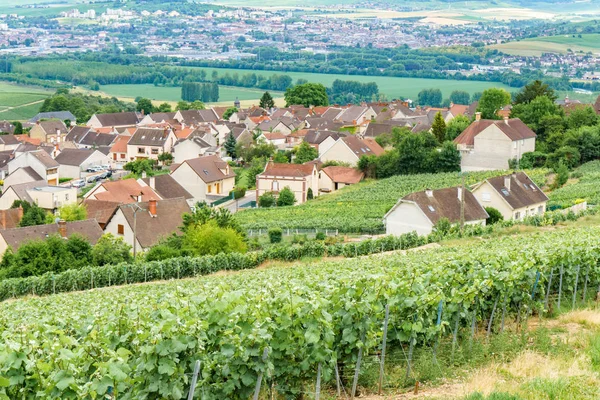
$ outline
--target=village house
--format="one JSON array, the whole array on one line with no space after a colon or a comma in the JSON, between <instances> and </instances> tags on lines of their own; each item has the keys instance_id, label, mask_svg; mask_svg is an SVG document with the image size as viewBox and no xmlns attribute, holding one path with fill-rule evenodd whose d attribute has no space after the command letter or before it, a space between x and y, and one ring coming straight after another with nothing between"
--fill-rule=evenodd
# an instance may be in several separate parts
<instances>
[{"instance_id":1,"label":"village house","mask_svg":"<svg viewBox=\"0 0 600 400\"><path fill-rule=\"evenodd\" d=\"M193 196L174 179L171 175L164 174L162 175L147 177L138 179L138 183L143 186L148 186L158 194L163 199L185 198L191 206L194 204L194 200Z\"/></svg>"},{"instance_id":2,"label":"village house","mask_svg":"<svg viewBox=\"0 0 600 400\"><path fill-rule=\"evenodd\" d=\"M13 151L17 149L21 144L18 139L14 135L10 134L6 135L0 135L0 152L7 151Z\"/></svg>"},{"instance_id":3,"label":"village house","mask_svg":"<svg viewBox=\"0 0 600 400\"><path fill-rule=\"evenodd\" d=\"M13 251L17 251L20 247L28 242L35 240L44 240L49 236L54 235L58 235L66 240L73 235L80 235L92 245L94 245L104 233L96 221L88 219L89 220L66 222L62 220L57 223L17 228L0 230L0 254L4 255L9 246Z\"/></svg>"},{"instance_id":4,"label":"village house","mask_svg":"<svg viewBox=\"0 0 600 400\"><path fill-rule=\"evenodd\" d=\"M364 178L364 173L354 168L341 166L329 166L321 169L319 172L319 190L322 192L332 192L340 189L346 186L358 183Z\"/></svg>"},{"instance_id":5,"label":"village house","mask_svg":"<svg viewBox=\"0 0 600 400\"><path fill-rule=\"evenodd\" d=\"M44 121L38 121L31 129L29 134L30 138L39 140L43 143L49 143L53 144L60 143L64 142L68 133L68 129L62 120L46 120Z\"/></svg>"},{"instance_id":6,"label":"village house","mask_svg":"<svg viewBox=\"0 0 600 400\"><path fill-rule=\"evenodd\" d=\"M277 196L280 191L287 187L294 193L296 200L296 204L301 204L307 201L309 189L316 198L319 194L319 178L316 163L296 164L288 164L274 163L271 158L267 164L263 172L256 177L256 195L257 199L265 193L272 192Z\"/></svg>"},{"instance_id":7,"label":"village house","mask_svg":"<svg viewBox=\"0 0 600 400\"><path fill-rule=\"evenodd\" d=\"M74 126L69 132L66 138L66 143L72 143L75 148L84 149L93 149L110 148L110 147L117 137L117 135L106 133L102 133L96 132L93 128L80 126Z\"/></svg>"},{"instance_id":8,"label":"village house","mask_svg":"<svg viewBox=\"0 0 600 400\"><path fill-rule=\"evenodd\" d=\"M179 164L184 162L184 161L200 157L206 155L213 155L217 153L218 149L216 145L216 141L209 132L203 135L194 135L186 139L177 141L173 147L173 162Z\"/></svg>"},{"instance_id":9,"label":"village house","mask_svg":"<svg viewBox=\"0 0 600 400\"><path fill-rule=\"evenodd\" d=\"M149 159L158 160L158 156L162 153L170 153L173 146L177 140L176 136L171 129L165 128L138 128L128 141L127 148L127 158L131 161L139 159Z\"/></svg>"},{"instance_id":10,"label":"village house","mask_svg":"<svg viewBox=\"0 0 600 400\"><path fill-rule=\"evenodd\" d=\"M123 128L131 127L135 127L140 121L140 116L135 112L122 112L120 113L94 114L85 125L93 128L99 128L108 127L116 129Z\"/></svg>"},{"instance_id":11,"label":"village house","mask_svg":"<svg viewBox=\"0 0 600 400\"><path fill-rule=\"evenodd\" d=\"M497 120L480 119L480 113L476 113L476 118L454 141L461 154L461 170L466 171L491 170L508 170L510 160L520 160L524 153L535 151L535 144L536 134L518 118Z\"/></svg>"},{"instance_id":12,"label":"village house","mask_svg":"<svg viewBox=\"0 0 600 400\"><path fill-rule=\"evenodd\" d=\"M89 149L70 149L66 148L54 159L60 164L59 171L61 177L66 178L79 179L87 175L85 172L89 167L94 166L107 165L111 162L108 156L97 150Z\"/></svg>"},{"instance_id":13,"label":"village house","mask_svg":"<svg viewBox=\"0 0 600 400\"><path fill-rule=\"evenodd\" d=\"M320 155L319 159L323 162L334 161L347 163L351 166L356 166L361 157L372 155L379 156L385 151L374 139L370 138L360 139L355 136L347 136L339 139Z\"/></svg>"},{"instance_id":14,"label":"village house","mask_svg":"<svg viewBox=\"0 0 600 400\"><path fill-rule=\"evenodd\" d=\"M25 201L32 204L36 204L40 207L53 212L58 208L65 205L72 204L77 202L77 189L69 187L49 186L44 180L11 185L5 188L0 199L0 210L6 210L11 208L14 202L18 200Z\"/></svg>"},{"instance_id":15,"label":"village house","mask_svg":"<svg viewBox=\"0 0 600 400\"><path fill-rule=\"evenodd\" d=\"M25 152L9 161L7 165L8 169L8 176L5 180L5 185L9 185L28 182L36 180L44 180L50 185L58 185L59 181L59 165L48 153L43 150L35 150L37 151Z\"/></svg>"},{"instance_id":16,"label":"village house","mask_svg":"<svg viewBox=\"0 0 600 400\"><path fill-rule=\"evenodd\" d=\"M53 111L51 112L43 112L39 113L28 121L29 122L34 124L42 120L52 120L69 121L72 126L76 124L77 120L75 116L71 112L67 111Z\"/></svg>"},{"instance_id":17,"label":"village house","mask_svg":"<svg viewBox=\"0 0 600 400\"><path fill-rule=\"evenodd\" d=\"M122 134L117 136L110 148L109 157L112 161L112 165L116 168L122 169L125 164L129 161L127 157L127 145L131 137L131 136L126 134Z\"/></svg>"},{"instance_id":18,"label":"village house","mask_svg":"<svg viewBox=\"0 0 600 400\"><path fill-rule=\"evenodd\" d=\"M228 195L233 189L235 185L235 172L230 168L229 164L216 155L211 155L188 160L175 167L171 174L174 180L193 196L194 201L205 201L210 202Z\"/></svg>"},{"instance_id":19,"label":"village house","mask_svg":"<svg viewBox=\"0 0 600 400\"><path fill-rule=\"evenodd\" d=\"M485 210L478 202L474 195L469 191L460 187L454 187L435 190L428 190L412 193L400 199L384 217L384 222L387 235L400 235L406 233L415 232L420 235L429 235L435 226L442 218L446 218L452 224L457 224L461 222L461 203L464 196L464 224L469 225L485 225L486 220L489 216Z\"/></svg>"},{"instance_id":20,"label":"village house","mask_svg":"<svg viewBox=\"0 0 600 400\"><path fill-rule=\"evenodd\" d=\"M175 198L157 201L153 200L138 203L133 207L125 205L120 205L105 227L104 232L109 233L116 237L122 237L124 242L135 248L138 251L145 251L159 243L160 240L175 233L181 234L180 227L182 223L183 214L192 212L190 207L184 198Z\"/></svg>"},{"instance_id":21,"label":"village house","mask_svg":"<svg viewBox=\"0 0 600 400\"><path fill-rule=\"evenodd\" d=\"M548 198L544 193L524 172L513 173L513 174L489 178L477 185L473 190L473 194L482 206L495 208L502 214L505 220L519 220L531 215L543 215L546 210L546 206Z\"/></svg>"}]
</instances>

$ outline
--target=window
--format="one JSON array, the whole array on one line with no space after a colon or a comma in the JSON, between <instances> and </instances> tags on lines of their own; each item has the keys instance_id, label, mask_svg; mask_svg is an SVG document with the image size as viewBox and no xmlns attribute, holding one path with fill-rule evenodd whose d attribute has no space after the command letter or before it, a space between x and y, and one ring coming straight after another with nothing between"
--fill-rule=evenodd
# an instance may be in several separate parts
<instances>
[{"instance_id":1,"label":"window","mask_svg":"<svg viewBox=\"0 0 600 400\"><path fill-rule=\"evenodd\" d=\"M69 201L69 194L67 194L69 193L65 194L65 201Z\"/></svg>"},{"instance_id":2,"label":"window","mask_svg":"<svg viewBox=\"0 0 600 400\"><path fill-rule=\"evenodd\" d=\"M143 154L145 153L145 149L142 147L138 147L138 154Z\"/></svg>"},{"instance_id":3,"label":"window","mask_svg":"<svg viewBox=\"0 0 600 400\"><path fill-rule=\"evenodd\" d=\"M538 209L538 214L543 214L543 206L539 206Z\"/></svg>"},{"instance_id":4,"label":"window","mask_svg":"<svg viewBox=\"0 0 600 400\"><path fill-rule=\"evenodd\" d=\"M514 218L516 219L520 219L520 212L516 212Z\"/></svg>"},{"instance_id":5,"label":"window","mask_svg":"<svg viewBox=\"0 0 600 400\"><path fill-rule=\"evenodd\" d=\"M120 235L124 235L124 225L120 224L118 224L117 229L117 233Z\"/></svg>"},{"instance_id":6,"label":"window","mask_svg":"<svg viewBox=\"0 0 600 400\"><path fill-rule=\"evenodd\" d=\"M517 147L517 141L513 141L513 148L516 149Z\"/></svg>"},{"instance_id":7,"label":"window","mask_svg":"<svg viewBox=\"0 0 600 400\"><path fill-rule=\"evenodd\" d=\"M501 188L502 193L506 196L509 196L509 193L507 189L503 188L502 190Z\"/></svg>"},{"instance_id":8,"label":"window","mask_svg":"<svg viewBox=\"0 0 600 400\"><path fill-rule=\"evenodd\" d=\"M122 153L121 155L120 153L120 158L122 159L126 158L126 154Z\"/></svg>"},{"instance_id":9,"label":"window","mask_svg":"<svg viewBox=\"0 0 600 400\"><path fill-rule=\"evenodd\" d=\"M212 193L212 185L208 185L208 190L207 188L208 193Z\"/></svg>"},{"instance_id":10,"label":"window","mask_svg":"<svg viewBox=\"0 0 600 400\"><path fill-rule=\"evenodd\" d=\"M486 202L490 202L491 201L491 197L490 193L482 193L482 201Z\"/></svg>"},{"instance_id":11,"label":"window","mask_svg":"<svg viewBox=\"0 0 600 400\"><path fill-rule=\"evenodd\" d=\"M435 212L435 210L433 206L429 205L428 207L431 212Z\"/></svg>"},{"instance_id":12,"label":"window","mask_svg":"<svg viewBox=\"0 0 600 400\"><path fill-rule=\"evenodd\" d=\"M160 151L156 148L152 148L151 151L153 155L157 155L159 152Z\"/></svg>"},{"instance_id":13,"label":"window","mask_svg":"<svg viewBox=\"0 0 600 400\"><path fill-rule=\"evenodd\" d=\"M279 185L278 181L273 181L272 184L272 186L271 190L274 191L279 191Z\"/></svg>"}]
</instances>

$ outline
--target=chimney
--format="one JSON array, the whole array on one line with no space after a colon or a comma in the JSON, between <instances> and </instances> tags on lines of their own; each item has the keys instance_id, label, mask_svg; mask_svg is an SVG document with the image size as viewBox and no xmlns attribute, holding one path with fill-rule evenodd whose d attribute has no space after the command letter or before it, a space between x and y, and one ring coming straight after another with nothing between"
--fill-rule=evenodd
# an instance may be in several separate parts
<instances>
[{"instance_id":1,"label":"chimney","mask_svg":"<svg viewBox=\"0 0 600 400\"><path fill-rule=\"evenodd\" d=\"M149 212L152 217L157 217L157 200L153 200L155 199L149 201Z\"/></svg>"},{"instance_id":2,"label":"chimney","mask_svg":"<svg viewBox=\"0 0 600 400\"><path fill-rule=\"evenodd\" d=\"M509 125L509 118L508 116L504 116L504 123L507 125Z\"/></svg>"},{"instance_id":3,"label":"chimney","mask_svg":"<svg viewBox=\"0 0 600 400\"><path fill-rule=\"evenodd\" d=\"M480 121L481 117L481 112L476 112L475 115L475 121Z\"/></svg>"},{"instance_id":4,"label":"chimney","mask_svg":"<svg viewBox=\"0 0 600 400\"><path fill-rule=\"evenodd\" d=\"M458 187L457 190L457 196L460 201L462 201L462 187Z\"/></svg>"},{"instance_id":5,"label":"chimney","mask_svg":"<svg viewBox=\"0 0 600 400\"><path fill-rule=\"evenodd\" d=\"M433 191L430 189L426 189L425 192L428 198L429 196L429 198L433 197Z\"/></svg>"},{"instance_id":6,"label":"chimney","mask_svg":"<svg viewBox=\"0 0 600 400\"><path fill-rule=\"evenodd\" d=\"M24 213L24 211L21 205L20 207L19 205L18 210L18 217L19 223L23 217Z\"/></svg>"},{"instance_id":7,"label":"chimney","mask_svg":"<svg viewBox=\"0 0 600 400\"><path fill-rule=\"evenodd\" d=\"M67 230L66 221L62 219L58 221L58 231L61 237L65 239L67 238Z\"/></svg>"},{"instance_id":8,"label":"chimney","mask_svg":"<svg viewBox=\"0 0 600 400\"><path fill-rule=\"evenodd\" d=\"M149 185L154 191L155 189L155 177L153 176L149 178Z\"/></svg>"},{"instance_id":9,"label":"chimney","mask_svg":"<svg viewBox=\"0 0 600 400\"><path fill-rule=\"evenodd\" d=\"M141 176L142 179L146 179L147 175L146 171L142 171Z\"/></svg>"},{"instance_id":10,"label":"chimney","mask_svg":"<svg viewBox=\"0 0 600 400\"><path fill-rule=\"evenodd\" d=\"M511 175L507 175L505 176L504 177L504 185L507 190L510 191L511 183Z\"/></svg>"}]
</instances>

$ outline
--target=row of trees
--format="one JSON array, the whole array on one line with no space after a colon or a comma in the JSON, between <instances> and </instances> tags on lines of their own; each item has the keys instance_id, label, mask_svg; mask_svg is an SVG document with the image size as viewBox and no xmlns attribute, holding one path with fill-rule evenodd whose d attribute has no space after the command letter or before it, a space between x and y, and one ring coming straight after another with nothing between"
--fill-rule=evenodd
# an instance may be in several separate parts
<instances>
[{"instance_id":1,"label":"row of trees","mask_svg":"<svg viewBox=\"0 0 600 400\"><path fill-rule=\"evenodd\" d=\"M203 102L217 102L219 99L219 87L217 83L184 82L182 86L181 92L181 96L182 100L189 102L193 102L199 100Z\"/></svg>"},{"instance_id":2,"label":"row of trees","mask_svg":"<svg viewBox=\"0 0 600 400\"><path fill-rule=\"evenodd\" d=\"M422 106L441 107L449 107L451 103L453 104L468 105L475 101L478 101L482 95L482 92L477 92L472 95L469 92L461 90L453 90L448 99L444 99L440 89L423 89L418 93L417 100L417 104Z\"/></svg>"},{"instance_id":3,"label":"row of trees","mask_svg":"<svg viewBox=\"0 0 600 400\"><path fill-rule=\"evenodd\" d=\"M375 82L365 83L355 81L343 80L336 79L333 83L331 87L327 89L330 104L356 104L364 101L368 102L380 99L380 95L378 86Z\"/></svg>"}]
</instances>

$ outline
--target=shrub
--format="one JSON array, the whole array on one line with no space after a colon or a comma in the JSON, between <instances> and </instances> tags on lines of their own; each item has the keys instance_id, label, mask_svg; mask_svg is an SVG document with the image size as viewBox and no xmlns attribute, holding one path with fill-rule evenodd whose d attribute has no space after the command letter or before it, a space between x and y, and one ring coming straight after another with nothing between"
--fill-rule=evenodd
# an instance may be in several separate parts
<instances>
[{"instance_id":1,"label":"shrub","mask_svg":"<svg viewBox=\"0 0 600 400\"><path fill-rule=\"evenodd\" d=\"M289 187L286 186L283 190L281 190L277 199L277 205L278 207L285 206L292 206L296 201L295 195L294 194Z\"/></svg>"},{"instance_id":2,"label":"shrub","mask_svg":"<svg viewBox=\"0 0 600 400\"><path fill-rule=\"evenodd\" d=\"M301 245L307 242L308 240L307 235L294 235L292 241L293 244L301 244Z\"/></svg>"},{"instance_id":3,"label":"shrub","mask_svg":"<svg viewBox=\"0 0 600 400\"><path fill-rule=\"evenodd\" d=\"M268 232L270 243L280 243L282 240L282 230L279 228L273 228L268 231Z\"/></svg>"},{"instance_id":4,"label":"shrub","mask_svg":"<svg viewBox=\"0 0 600 400\"><path fill-rule=\"evenodd\" d=\"M324 241L326 238L326 236L324 232L317 232L316 235L315 239L317 240Z\"/></svg>"},{"instance_id":5,"label":"shrub","mask_svg":"<svg viewBox=\"0 0 600 400\"><path fill-rule=\"evenodd\" d=\"M487 212L489 216L486 220L486 224L488 225L492 225L504 220L504 218L500 211L495 208L491 207L485 207L485 211Z\"/></svg>"},{"instance_id":6,"label":"shrub","mask_svg":"<svg viewBox=\"0 0 600 400\"><path fill-rule=\"evenodd\" d=\"M233 192L235 200L243 198L246 194L247 188L243 186L238 187L234 188Z\"/></svg>"},{"instance_id":7,"label":"shrub","mask_svg":"<svg viewBox=\"0 0 600 400\"><path fill-rule=\"evenodd\" d=\"M313 193L312 188L308 188L307 193L307 200L312 200L314 198L314 194Z\"/></svg>"},{"instance_id":8,"label":"shrub","mask_svg":"<svg viewBox=\"0 0 600 400\"><path fill-rule=\"evenodd\" d=\"M267 192L265 193L259 197L258 202L259 207L270 207L274 206L276 201L274 196L272 192Z\"/></svg>"},{"instance_id":9,"label":"shrub","mask_svg":"<svg viewBox=\"0 0 600 400\"><path fill-rule=\"evenodd\" d=\"M556 176L553 184L553 188L559 188L563 186L568 180L569 176L569 171L567 166L561 161L558 166L555 170Z\"/></svg>"},{"instance_id":10,"label":"shrub","mask_svg":"<svg viewBox=\"0 0 600 400\"><path fill-rule=\"evenodd\" d=\"M451 224L449 220L446 218L441 218L435 225L433 231L434 229L434 232L443 237L449 233L451 228Z\"/></svg>"},{"instance_id":11,"label":"shrub","mask_svg":"<svg viewBox=\"0 0 600 400\"><path fill-rule=\"evenodd\" d=\"M215 255L221 253L230 253L234 252L241 253L245 253L247 249L242 237L237 231L232 228L223 228L219 227L216 221L212 220L204 224L191 226L187 228L183 239L182 247L197 256L208 255Z\"/></svg>"}]
</instances>

